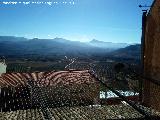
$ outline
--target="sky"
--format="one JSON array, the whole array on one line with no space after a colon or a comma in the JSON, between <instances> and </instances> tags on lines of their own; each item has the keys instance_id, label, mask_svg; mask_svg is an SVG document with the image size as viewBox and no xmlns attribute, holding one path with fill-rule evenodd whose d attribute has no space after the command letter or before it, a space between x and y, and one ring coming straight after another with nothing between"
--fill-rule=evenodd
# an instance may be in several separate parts
<instances>
[{"instance_id":1,"label":"sky","mask_svg":"<svg viewBox=\"0 0 160 120\"><path fill-rule=\"evenodd\" d=\"M153 0L12 0L18 4L4 3L11 0L4 0L0 0L0 36L13 36L31 38L44 38L51 39L56 37L60 38L64 38L69 40L85 42L91 41L92 39L96 39L102 41L120 43L140 43L141 39L141 25L142 9L137 6L141 5L152 5ZM22 2L30 2L29 4ZM37 2L44 2L38 4ZM150 9L148 8L142 8L145 9Z\"/></svg>"}]
</instances>

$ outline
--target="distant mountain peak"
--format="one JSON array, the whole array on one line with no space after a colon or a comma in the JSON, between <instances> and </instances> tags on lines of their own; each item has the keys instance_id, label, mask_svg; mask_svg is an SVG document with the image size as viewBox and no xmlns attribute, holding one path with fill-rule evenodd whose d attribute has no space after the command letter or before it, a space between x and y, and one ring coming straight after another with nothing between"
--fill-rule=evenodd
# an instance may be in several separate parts
<instances>
[{"instance_id":1,"label":"distant mountain peak","mask_svg":"<svg viewBox=\"0 0 160 120\"><path fill-rule=\"evenodd\" d=\"M53 39L58 39L62 40L63 39L64 41L64 38L57 37Z\"/></svg>"},{"instance_id":2,"label":"distant mountain peak","mask_svg":"<svg viewBox=\"0 0 160 120\"><path fill-rule=\"evenodd\" d=\"M104 41L101 41L94 39L89 42L91 43L104 43Z\"/></svg>"},{"instance_id":3,"label":"distant mountain peak","mask_svg":"<svg viewBox=\"0 0 160 120\"><path fill-rule=\"evenodd\" d=\"M31 40L39 40L39 38L34 38Z\"/></svg>"}]
</instances>

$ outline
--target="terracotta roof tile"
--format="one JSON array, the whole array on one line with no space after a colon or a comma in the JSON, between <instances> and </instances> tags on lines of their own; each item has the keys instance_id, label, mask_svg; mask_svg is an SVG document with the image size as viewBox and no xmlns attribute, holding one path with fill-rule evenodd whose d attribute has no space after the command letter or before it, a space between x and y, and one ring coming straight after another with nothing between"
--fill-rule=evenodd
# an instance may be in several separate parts
<instances>
[{"instance_id":1,"label":"terracotta roof tile","mask_svg":"<svg viewBox=\"0 0 160 120\"><path fill-rule=\"evenodd\" d=\"M61 85L79 84L87 83L85 84L95 83L96 81L94 77L90 74L88 70L81 71L77 71L73 70L75 71L63 71L53 72L55 71L47 72L43 72L25 73L6 73L1 75L0 78L0 87L4 87L8 86L15 87L22 86L22 87L27 85L27 83L29 80L34 81L32 82L38 86L55 86L60 84Z\"/></svg>"}]
</instances>

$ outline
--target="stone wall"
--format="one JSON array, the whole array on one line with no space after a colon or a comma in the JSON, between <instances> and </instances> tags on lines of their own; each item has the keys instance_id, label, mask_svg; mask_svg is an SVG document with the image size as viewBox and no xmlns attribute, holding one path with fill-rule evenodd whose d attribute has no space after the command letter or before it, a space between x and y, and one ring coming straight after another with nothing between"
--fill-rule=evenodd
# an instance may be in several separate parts
<instances>
[{"instance_id":1,"label":"stone wall","mask_svg":"<svg viewBox=\"0 0 160 120\"><path fill-rule=\"evenodd\" d=\"M144 60L144 74L147 78L151 78L160 82L160 0L155 0L155 1L150 11L147 16L146 26L145 37L145 43ZM157 85L151 82L148 81L150 80L145 80L144 83L143 100L144 104L145 104L156 109L160 110L160 86Z\"/></svg>"}]
</instances>

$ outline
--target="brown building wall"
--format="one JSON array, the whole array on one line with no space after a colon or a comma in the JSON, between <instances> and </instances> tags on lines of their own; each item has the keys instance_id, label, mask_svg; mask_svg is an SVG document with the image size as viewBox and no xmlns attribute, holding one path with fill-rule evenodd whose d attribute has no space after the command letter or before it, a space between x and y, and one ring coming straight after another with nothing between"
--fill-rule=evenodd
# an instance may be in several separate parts
<instances>
[{"instance_id":1,"label":"brown building wall","mask_svg":"<svg viewBox=\"0 0 160 120\"><path fill-rule=\"evenodd\" d=\"M144 60L144 74L147 78L151 78L160 82L160 0L155 0L155 1L150 11L147 16L146 26L145 37L145 43ZM153 83L148 80L145 80L144 83L143 100L144 104L145 104L158 110L160 110L160 86L157 85Z\"/></svg>"}]
</instances>

